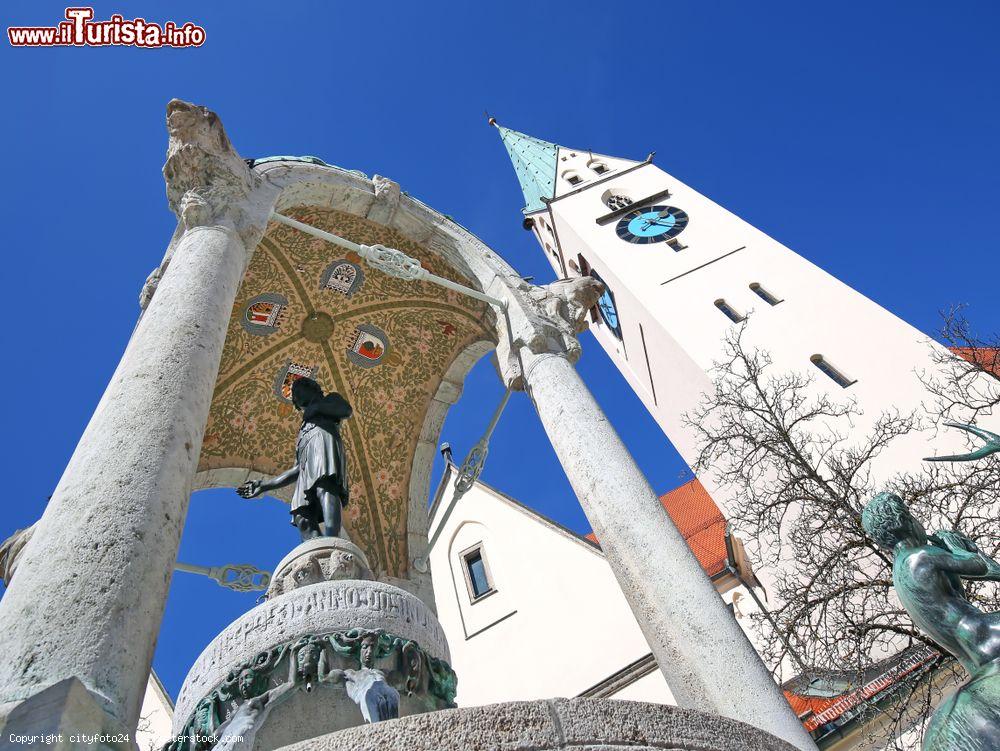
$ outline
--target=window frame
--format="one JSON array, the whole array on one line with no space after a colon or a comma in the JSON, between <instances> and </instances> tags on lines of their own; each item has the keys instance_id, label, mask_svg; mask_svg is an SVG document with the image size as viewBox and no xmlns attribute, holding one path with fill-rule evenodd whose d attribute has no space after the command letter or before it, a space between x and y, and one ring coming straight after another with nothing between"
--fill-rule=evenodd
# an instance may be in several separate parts
<instances>
[{"instance_id":1,"label":"window frame","mask_svg":"<svg viewBox=\"0 0 1000 751\"><path fill-rule=\"evenodd\" d=\"M858 379L851 379L835 366L821 354L815 354L810 357L810 363L832 381L844 389L848 388L854 384L857 383Z\"/></svg>"},{"instance_id":2,"label":"window frame","mask_svg":"<svg viewBox=\"0 0 1000 751\"><path fill-rule=\"evenodd\" d=\"M719 298L712 303L731 323L741 323L746 320L746 315L741 314L729 303L723 298Z\"/></svg>"},{"instance_id":3,"label":"window frame","mask_svg":"<svg viewBox=\"0 0 1000 751\"><path fill-rule=\"evenodd\" d=\"M766 288L758 282L753 282L748 285L749 289L759 298L766 302L772 307L776 306L785 300L783 298L779 299Z\"/></svg>"},{"instance_id":4,"label":"window frame","mask_svg":"<svg viewBox=\"0 0 1000 751\"><path fill-rule=\"evenodd\" d=\"M498 591L490 564L484 550L484 543L481 541L459 552L458 556L462 569L471 605L475 604L494 594ZM469 559L477 554L482 563L488 589L484 592L477 595L475 589L469 563Z\"/></svg>"}]
</instances>

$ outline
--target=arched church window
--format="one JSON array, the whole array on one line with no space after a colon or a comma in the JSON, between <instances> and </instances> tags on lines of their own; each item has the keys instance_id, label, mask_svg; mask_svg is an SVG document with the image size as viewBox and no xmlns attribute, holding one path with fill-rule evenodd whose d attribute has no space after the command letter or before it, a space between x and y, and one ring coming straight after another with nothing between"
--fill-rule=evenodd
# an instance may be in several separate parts
<instances>
[{"instance_id":1,"label":"arched church window","mask_svg":"<svg viewBox=\"0 0 1000 751\"><path fill-rule=\"evenodd\" d=\"M839 370L832 365L820 354L815 354L809 359L818 369L843 388L847 388L857 381L856 379L852 380Z\"/></svg>"},{"instance_id":2,"label":"arched church window","mask_svg":"<svg viewBox=\"0 0 1000 751\"><path fill-rule=\"evenodd\" d=\"M568 170L563 173L563 178L572 185L577 185L583 182L583 178L581 177L579 173L574 170Z\"/></svg>"},{"instance_id":3,"label":"arched church window","mask_svg":"<svg viewBox=\"0 0 1000 751\"><path fill-rule=\"evenodd\" d=\"M744 320L744 316L740 314L728 303L723 299L717 299L714 304L723 314L733 322L736 323L740 322Z\"/></svg>"},{"instance_id":4,"label":"arched church window","mask_svg":"<svg viewBox=\"0 0 1000 751\"><path fill-rule=\"evenodd\" d=\"M600 175L605 173L609 171L609 168L607 164L603 162L598 160L594 160L588 164L588 167L597 174Z\"/></svg>"},{"instance_id":5,"label":"arched church window","mask_svg":"<svg viewBox=\"0 0 1000 751\"><path fill-rule=\"evenodd\" d=\"M779 304L782 300L778 298L769 291L761 286L759 283L754 282L749 285L749 288L759 297L772 306Z\"/></svg>"},{"instance_id":6,"label":"arched church window","mask_svg":"<svg viewBox=\"0 0 1000 751\"><path fill-rule=\"evenodd\" d=\"M602 201L613 211L620 210L632 205L633 201L627 194L621 191L613 190L607 190L602 196Z\"/></svg>"}]
</instances>

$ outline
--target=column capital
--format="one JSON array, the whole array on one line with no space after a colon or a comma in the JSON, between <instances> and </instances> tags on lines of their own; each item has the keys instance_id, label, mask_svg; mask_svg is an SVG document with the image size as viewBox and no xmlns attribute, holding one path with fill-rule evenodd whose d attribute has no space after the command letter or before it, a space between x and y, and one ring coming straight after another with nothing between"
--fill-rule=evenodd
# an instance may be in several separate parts
<instances>
[{"instance_id":1,"label":"column capital","mask_svg":"<svg viewBox=\"0 0 1000 751\"><path fill-rule=\"evenodd\" d=\"M525 350L535 355L552 354L564 357L574 364L579 358L582 349L576 336L587 328L586 315L604 292L603 283L591 277L586 276L559 280L543 286L534 285L518 278L502 280L503 289L489 291L508 301L506 325L510 327L510 338L501 334L497 348L497 354L501 375L506 384L516 389L524 389L524 374L521 370L520 350Z\"/></svg>"},{"instance_id":2,"label":"column capital","mask_svg":"<svg viewBox=\"0 0 1000 751\"><path fill-rule=\"evenodd\" d=\"M266 226L278 189L252 170L231 145L218 115L205 107L174 99L167 104L167 127L169 138L166 161L163 168L168 202L185 231L204 226L222 226L236 231L248 252L255 248Z\"/></svg>"}]
</instances>

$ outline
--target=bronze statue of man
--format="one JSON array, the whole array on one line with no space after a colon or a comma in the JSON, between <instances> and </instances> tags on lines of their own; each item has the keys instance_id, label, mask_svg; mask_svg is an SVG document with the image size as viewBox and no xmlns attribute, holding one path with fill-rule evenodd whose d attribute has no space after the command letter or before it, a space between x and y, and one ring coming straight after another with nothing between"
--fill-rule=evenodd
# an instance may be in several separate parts
<instances>
[{"instance_id":1,"label":"bronze statue of man","mask_svg":"<svg viewBox=\"0 0 1000 751\"><path fill-rule=\"evenodd\" d=\"M862 512L862 524L867 534L893 554L893 583L898 597L916 625L944 649L954 655L970 674L970 680L943 701L933 715L926 731L923 746L924 751L1000 751L1000 612L987 613L974 606L965 596L962 579L1000 581L1000 564L982 553L972 541L957 532L941 531L929 536L898 496L882 492L868 503Z\"/></svg>"},{"instance_id":2,"label":"bronze statue of man","mask_svg":"<svg viewBox=\"0 0 1000 751\"><path fill-rule=\"evenodd\" d=\"M310 378L300 378L292 384L292 400L294 407L304 413L296 444L296 463L291 469L271 479L246 482L236 490L244 498L255 498L268 491L296 483L291 505L292 524L298 528L303 541L324 535L328 537L339 537L342 520L342 508L348 504L349 492L346 457L340 431L340 423L352 415L352 407L340 394L333 392L325 395L317 382ZM322 521L323 533L319 530Z\"/></svg>"}]
</instances>

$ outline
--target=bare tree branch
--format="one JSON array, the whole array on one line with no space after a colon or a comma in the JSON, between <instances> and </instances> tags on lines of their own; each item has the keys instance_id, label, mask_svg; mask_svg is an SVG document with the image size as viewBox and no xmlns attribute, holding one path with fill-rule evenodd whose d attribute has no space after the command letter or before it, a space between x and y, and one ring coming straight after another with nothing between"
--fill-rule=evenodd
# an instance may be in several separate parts
<instances>
[{"instance_id":1,"label":"bare tree branch","mask_svg":"<svg viewBox=\"0 0 1000 751\"><path fill-rule=\"evenodd\" d=\"M744 324L725 339L725 355L712 371L713 387L698 407L684 418L698 437L699 452L693 470L709 475L737 501L728 509L733 527L745 542L751 557L769 570L770 613L752 618L765 659L780 677L782 662L795 654L809 665L805 678L839 675L858 685L878 661L908 646L933 645L913 624L892 591L892 559L868 538L860 524L861 509L878 492L890 489L904 498L915 515L932 529L958 528L994 558L1000 550L996 526L1000 504L1000 461L923 465L916 456L912 470L889 478L875 476L873 465L884 451L902 436L932 427L932 421L891 409L877 416L865 415L853 399L838 401L813 388L811 375L795 372L775 372L770 354L744 345ZM934 671L925 670L900 687L889 708L862 707L880 719L884 744L892 744L902 728L928 716L939 696ZM1000 358L966 361L929 391L943 418L960 407L980 415L1000 402L1000 380L992 393L964 375L966 369L1000 368ZM999 607L996 585L970 586L970 594L988 608ZM946 319L958 341L969 343L968 328ZM863 432L856 427L863 422L871 425Z\"/></svg>"}]
</instances>

